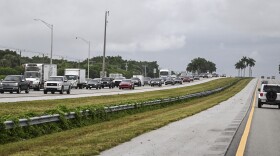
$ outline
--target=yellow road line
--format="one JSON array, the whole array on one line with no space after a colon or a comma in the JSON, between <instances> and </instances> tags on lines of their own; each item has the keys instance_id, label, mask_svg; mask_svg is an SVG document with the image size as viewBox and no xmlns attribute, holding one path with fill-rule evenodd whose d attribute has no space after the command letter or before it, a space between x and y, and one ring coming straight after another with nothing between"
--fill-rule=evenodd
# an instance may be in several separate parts
<instances>
[{"instance_id":1,"label":"yellow road line","mask_svg":"<svg viewBox=\"0 0 280 156\"><path fill-rule=\"evenodd\" d=\"M254 99L251 111L250 112L247 123L240 142L238 148L237 153L236 151L236 156L243 156L244 154L247 141L251 126L253 116L255 107L256 99L257 86L254 93Z\"/></svg>"}]
</instances>

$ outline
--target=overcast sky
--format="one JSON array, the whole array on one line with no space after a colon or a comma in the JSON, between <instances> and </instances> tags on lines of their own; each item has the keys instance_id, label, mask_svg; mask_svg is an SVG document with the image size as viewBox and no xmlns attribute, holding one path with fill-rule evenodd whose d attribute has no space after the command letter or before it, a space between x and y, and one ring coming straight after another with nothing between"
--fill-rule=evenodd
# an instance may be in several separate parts
<instances>
[{"instance_id":1,"label":"overcast sky","mask_svg":"<svg viewBox=\"0 0 280 156\"><path fill-rule=\"evenodd\" d=\"M103 51L104 18L106 10L110 11L108 19L107 36L107 56L115 56L119 55L126 59L142 61L157 61L161 68L167 68L177 71L183 71L191 60L197 57L202 57L216 63L218 73L236 76L238 72L234 69L234 65L243 55L256 59L256 65L253 69L253 76L264 75L268 76L275 75L279 78L278 67L280 60L280 0L275 0L0 0L0 48L5 50L5 47L25 49L24 55L39 55L30 52L42 52L50 55L50 29L40 22L32 20L38 18L54 25L54 44L53 55L58 55L70 60L77 59L86 59L88 54L88 47L83 41L74 39L77 35L91 42L91 56L101 56Z\"/></svg>"}]
</instances>

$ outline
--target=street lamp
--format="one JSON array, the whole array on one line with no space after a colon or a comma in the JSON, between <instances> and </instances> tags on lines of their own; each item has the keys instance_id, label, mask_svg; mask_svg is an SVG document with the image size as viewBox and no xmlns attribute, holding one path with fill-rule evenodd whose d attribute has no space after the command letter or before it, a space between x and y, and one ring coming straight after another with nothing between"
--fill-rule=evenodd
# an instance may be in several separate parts
<instances>
[{"instance_id":1,"label":"street lamp","mask_svg":"<svg viewBox=\"0 0 280 156\"><path fill-rule=\"evenodd\" d=\"M90 41L88 41L80 37L76 37L76 39L79 39L83 41L88 44L89 48L88 46L88 79L89 77L89 66L90 52Z\"/></svg>"},{"instance_id":2,"label":"street lamp","mask_svg":"<svg viewBox=\"0 0 280 156\"><path fill-rule=\"evenodd\" d=\"M40 19L33 19L36 21L40 21L46 25L47 27L51 29L51 50L50 63L52 66L52 60L53 46L53 25L50 24Z\"/></svg>"},{"instance_id":3,"label":"street lamp","mask_svg":"<svg viewBox=\"0 0 280 156\"><path fill-rule=\"evenodd\" d=\"M109 11L106 11L105 14L105 23L104 38L104 42L103 53L103 57L102 72L102 77L105 77L105 58L106 44L106 30L108 21L107 20L107 15L109 15Z\"/></svg>"}]
</instances>

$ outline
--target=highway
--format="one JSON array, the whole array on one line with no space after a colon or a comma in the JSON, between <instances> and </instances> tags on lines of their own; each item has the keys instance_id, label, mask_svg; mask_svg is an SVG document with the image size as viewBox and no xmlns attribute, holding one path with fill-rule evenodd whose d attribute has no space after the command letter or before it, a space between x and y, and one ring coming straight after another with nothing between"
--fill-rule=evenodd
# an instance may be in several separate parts
<instances>
[{"instance_id":1,"label":"highway","mask_svg":"<svg viewBox=\"0 0 280 156\"><path fill-rule=\"evenodd\" d=\"M54 95L49 92L48 94L43 94L43 90L39 91L36 91L30 90L30 93L27 94L22 91L21 94L12 93L12 94L5 92L4 94L0 94L0 103L3 102L12 102L25 101L44 100L57 99L76 98L94 96L111 95L120 94L137 93L142 92L159 90L176 88L194 85L207 82L214 80L219 78L201 78L200 80L196 80L192 82L184 82L183 85L175 84L177 85L164 85L161 87L156 87L158 86L153 87L149 86L137 87L133 90L126 89L122 90L120 90L116 87L112 89L106 88L100 90L92 89L72 89L70 94L69 95L65 93L60 95L57 91Z\"/></svg>"},{"instance_id":2,"label":"highway","mask_svg":"<svg viewBox=\"0 0 280 156\"><path fill-rule=\"evenodd\" d=\"M254 94L257 83L257 79L254 79L240 92L231 98L205 111L173 123L156 130L146 133L135 138L128 142L122 144L106 151L102 152L101 155L106 156L116 155L129 156L147 156L154 155L167 156L174 155L178 156L193 155L225 155L230 144L235 135L236 132L248 111L252 102L252 97Z\"/></svg>"},{"instance_id":3,"label":"highway","mask_svg":"<svg viewBox=\"0 0 280 156\"><path fill-rule=\"evenodd\" d=\"M229 156L233 155L258 156L273 156L280 155L280 126L280 111L277 106L267 105L263 105L261 109L257 107L257 96L259 92L256 92L255 102L252 104L252 108L247 114L247 116L241 125L234 138L228 151L226 155ZM247 135L248 135L244 142L241 141L241 138L246 130L246 125L251 122L250 128ZM269 83L280 84L280 80L268 80ZM244 147L243 151L238 150L241 146L245 146ZM252 113L252 119L249 118L249 113ZM257 88L259 89L261 80L260 80Z\"/></svg>"}]
</instances>

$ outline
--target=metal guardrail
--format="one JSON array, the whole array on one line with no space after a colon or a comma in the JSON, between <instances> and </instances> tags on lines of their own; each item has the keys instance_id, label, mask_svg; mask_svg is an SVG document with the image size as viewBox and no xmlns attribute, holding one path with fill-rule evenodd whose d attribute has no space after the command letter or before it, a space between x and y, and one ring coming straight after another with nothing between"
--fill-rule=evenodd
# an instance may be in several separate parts
<instances>
[{"instance_id":1,"label":"metal guardrail","mask_svg":"<svg viewBox=\"0 0 280 156\"><path fill-rule=\"evenodd\" d=\"M234 84L231 84L224 87L218 88L213 90L190 94L182 96L154 100L131 104L117 105L116 106L104 107L104 111L107 113L122 111L132 109L140 108L142 107L155 105L184 100L196 97L200 97L209 95L223 90L229 87ZM37 117L32 117L28 119L19 119L18 124L13 121L5 121L4 124L6 129L11 129L17 126L22 127L47 123L56 122L60 121L60 115L58 114L54 114L52 115L48 115ZM65 113L64 115L65 119L73 119L77 116L75 112L71 112L69 113ZM84 110L86 111L81 111L79 112L83 115L88 115L89 110Z\"/></svg>"}]
</instances>

